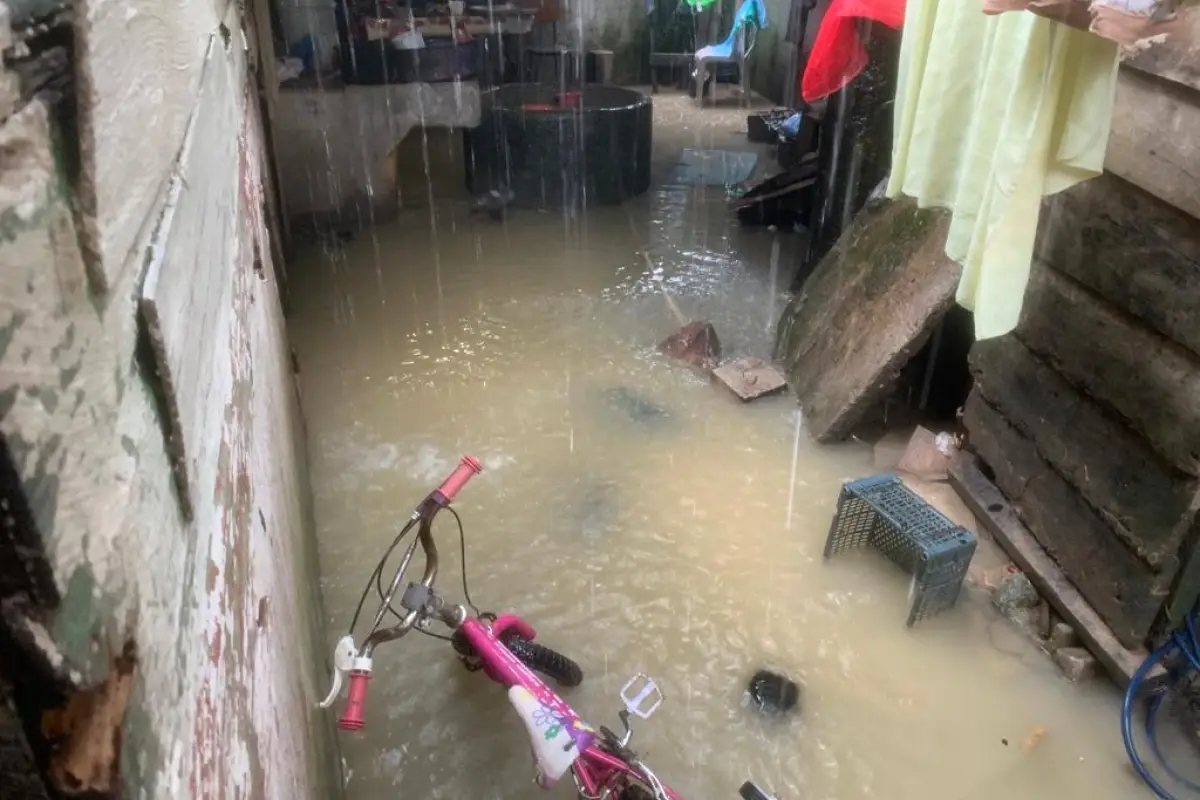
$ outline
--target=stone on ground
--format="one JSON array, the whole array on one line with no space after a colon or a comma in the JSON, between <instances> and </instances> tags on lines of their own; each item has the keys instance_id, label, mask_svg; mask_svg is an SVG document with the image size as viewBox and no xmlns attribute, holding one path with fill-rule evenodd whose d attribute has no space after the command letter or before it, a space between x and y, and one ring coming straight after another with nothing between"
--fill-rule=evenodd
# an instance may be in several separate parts
<instances>
[{"instance_id":1,"label":"stone on ground","mask_svg":"<svg viewBox=\"0 0 1200 800\"><path fill-rule=\"evenodd\" d=\"M674 359L694 367L708 371L714 369L720 361L721 347L715 329L710 322L694 321L685 325L675 333L663 340L658 347L661 352Z\"/></svg>"},{"instance_id":2,"label":"stone on ground","mask_svg":"<svg viewBox=\"0 0 1200 800\"><path fill-rule=\"evenodd\" d=\"M927 481L938 481L947 479L952 456L957 448L952 444L943 444L949 437L943 436L939 440L939 435L919 425L913 433L897 466L901 470L912 473Z\"/></svg>"},{"instance_id":3,"label":"stone on ground","mask_svg":"<svg viewBox=\"0 0 1200 800\"><path fill-rule=\"evenodd\" d=\"M1040 596L1024 572L1015 571L1004 578L996 589L993 598L993 604L1004 616L1011 616L1012 609L1023 608L1033 609L1039 604Z\"/></svg>"},{"instance_id":4,"label":"stone on ground","mask_svg":"<svg viewBox=\"0 0 1200 800\"><path fill-rule=\"evenodd\" d=\"M1052 653L1064 648L1076 647L1078 643L1078 637L1074 629L1067 622L1058 622L1053 625L1046 644L1048 650Z\"/></svg>"},{"instance_id":5,"label":"stone on ground","mask_svg":"<svg viewBox=\"0 0 1200 800\"><path fill-rule=\"evenodd\" d=\"M1054 652L1053 658L1068 679L1075 683L1080 683L1093 677L1096 673L1096 660L1086 649L1079 647L1064 647Z\"/></svg>"}]
</instances>

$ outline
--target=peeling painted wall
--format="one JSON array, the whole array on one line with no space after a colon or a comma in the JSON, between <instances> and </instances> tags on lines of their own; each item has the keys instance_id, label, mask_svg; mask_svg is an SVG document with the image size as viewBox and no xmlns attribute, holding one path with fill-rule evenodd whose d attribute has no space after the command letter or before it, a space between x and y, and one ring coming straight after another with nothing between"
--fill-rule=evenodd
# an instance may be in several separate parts
<instances>
[{"instance_id":1,"label":"peeling painted wall","mask_svg":"<svg viewBox=\"0 0 1200 800\"><path fill-rule=\"evenodd\" d=\"M314 707L326 675L318 653L322 621L311 532L302 427L264 209L267 168L252 72L258 57L235 3L175 0L81 1L74 24L80 153L51 102L24 96L0 111L0 427L17 470L37 546L19 549L29 565L48 564L53 584L39 594L35 579L16 587L48 634L37 645L64 686L82 691L111 682L120 655L134 653L132 686L118 739L115 787L96 787L129 797L329 798L341 794L328 722ZM192 294L185 321L216 319L197 363L199 390L171 397L139 309L144 276L157 251L199 253L193 260L165 259L160 268L191 284L222 281L227 291ZM238 156L185 169L179 157L196 119L210 113L201 89L214 52L232 70L234 115L206 136L234 143ZM201 446L179 455L167 410L173 401L206 421ZM105 768L85 763L111 754L75 753L70 767L103 784ZM194 496L186 514L172 459L185 458ZM220 181L236 189L191 208L181 201ZM182 226L175 212L197 216ZM193 153L213 144L196 139Z\"/></svg>"}]
</instances>

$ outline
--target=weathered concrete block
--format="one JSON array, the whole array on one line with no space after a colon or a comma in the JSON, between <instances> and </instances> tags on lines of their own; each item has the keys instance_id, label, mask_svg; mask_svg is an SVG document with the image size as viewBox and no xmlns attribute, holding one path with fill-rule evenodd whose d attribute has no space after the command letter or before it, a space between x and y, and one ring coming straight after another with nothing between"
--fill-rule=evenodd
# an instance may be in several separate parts
<instances>
[{"instance_id":1,"label":"weathered concrete block","mask_svg":"<svg viewBox=\"0 0 1200 800\"><path fill-rule=\"evenodd\" d=\"M1064 647L1054 652L1053 658L1068 679L1075 683L1079 683L1092 678L1096 673L1096 659L1085 649L1078 647Z\"/></svg>"},{"instance_id":2,"label":"weathered concrete block","mask_svg":"<svg viewBox=\"0 0 1200 800\"><path fill-rule=\"evenodd\" d=\"M1172 466L1192 476L1200 476L1200 361L1189 351L1136 323L1073 281L1049 269L1033 269L1016 335L1030 350L1083 391L1114 410Z\"/></svg>"},{"instance_id":3,"label":"weathered concrete block","mask_svg":"<svg viewBox=\"0 0 1200 800\"><path fill-rule=\"evenodd\" d=\"M1035 252L1038 260L1079 282L1195 354L1200 355L1200 235L1195 218L1108 173L1052 196L1043 206Z\"/></svg>"},{"instance_id":4,"label":"weathered concrete block","mask_svg":"<svg viewBox=\"0 0 1200 800\"><path fill-rule=\"evenodd\" d=\"M1050 634L1047 638L1046 647L1052 653L1064 648L1075 647L1078 645L1078 637L1074 629L1067 622L1058 622L1053 624Z\"/></svg>"},{"instance_id":5,"label":"weathered concrete block","mask_svg":"<svg viewBox=\"0 0 1200 800\"><path fill-rule=\"evenodd\" d=\"M783 365L791 388L803 408L809 433L819 441L833 441L848 435L868 410L887 396L902 368L927 340L934 326L952 305L961 267L944 254L948 217L939 211L918 209L914 201L901 198L862 211L790 302L777 327L776 357Z\"/></svg>"},{"instance_id":6,"label":"weathered concrete block","mask_svg":"<svg viewBox=\"0 0 1200 800\"><path fill-rule=\"evenodd\" d=\"M1176 555L1186 538L1195 515L1194 505L1200 481L1165 462L1146 441L1071 383L1011 335L977 343L971 350L970 361L976 388L993 407L1036 448L1038 455L1107 519L1116 534L1153 569Z\"/></svg>"},{"instance_id":7,"label":"weathered concrete block","mask_svg":"<svg viewBox=\"0 0 1200 800\"><path fill-rule=\"evenodd\" d=\"M1155 620L1177 567L1172 557L1167 568L1156 571L1137 558L1087 502L1038 455L1036 444L1019 432L975 390L967 400L963 421L969 432L971 446L995 473L995 482L1012 503L1035 538L1078 589L1080 593L1112 629L1112 633L1127 649L1140 647Z\"/></svg>"}]
</instances>

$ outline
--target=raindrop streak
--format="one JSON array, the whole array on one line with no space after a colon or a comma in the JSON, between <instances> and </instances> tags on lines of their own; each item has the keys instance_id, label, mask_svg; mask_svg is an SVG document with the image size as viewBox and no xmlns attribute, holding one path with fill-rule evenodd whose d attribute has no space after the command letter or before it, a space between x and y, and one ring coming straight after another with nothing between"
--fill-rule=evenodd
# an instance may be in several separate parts
<instances>
[{"instance_id":1,"label":"raindrop streak","mask_svg":"<svg viewBox=\"0 0 1200 800\"><path fill-rule=\"evenodd\" d=\"M796 410L795 415L796 422L789 485L789 493L785 529L791 530L797 473L798 459L802 427L802 410Z\"/></svg>"}]
</instances>

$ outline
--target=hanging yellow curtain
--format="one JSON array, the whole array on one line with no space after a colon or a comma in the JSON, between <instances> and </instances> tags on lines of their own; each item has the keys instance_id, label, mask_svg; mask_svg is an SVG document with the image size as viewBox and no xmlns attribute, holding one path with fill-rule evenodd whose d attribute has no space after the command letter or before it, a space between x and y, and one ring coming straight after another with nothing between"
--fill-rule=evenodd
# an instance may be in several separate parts
<instances>
[{"instance_id":1,"label":"hanging yellow curtain","mask_svg":"<svg viewBox=\"0 0 1200 800\"><path fill-rule=\"evenodd\" d=\"M986 16L977 0L908 0L904 25L896 103L892 169L887 192L891 198L901 193L914 197L920 205L948 208L953 214L946 246L947 255L964 266L957 301L974 312L977 339L999 336L1016 327L1027 282L1041 198L1101 173L1111 119L1118 64L1116 43L1026 12Z\"/></svg>"}]
</instances>

